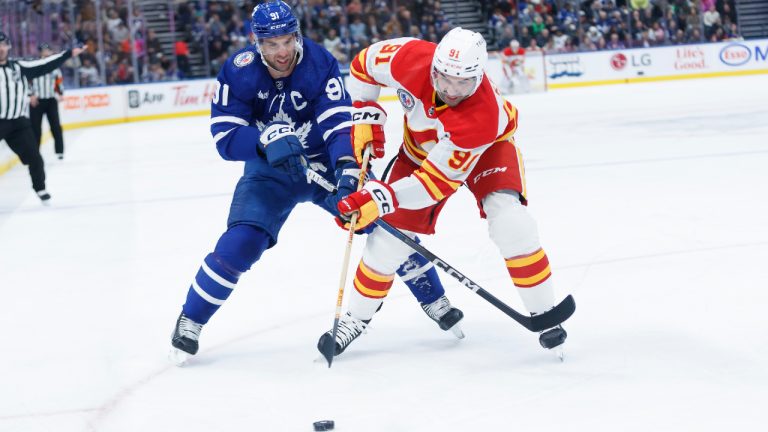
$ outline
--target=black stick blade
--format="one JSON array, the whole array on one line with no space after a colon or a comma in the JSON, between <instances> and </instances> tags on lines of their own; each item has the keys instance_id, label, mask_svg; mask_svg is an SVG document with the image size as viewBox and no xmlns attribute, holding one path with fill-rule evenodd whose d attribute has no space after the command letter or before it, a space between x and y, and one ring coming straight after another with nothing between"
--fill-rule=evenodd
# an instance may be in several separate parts
<instances>
[{"instance_id":1,"label":"black stick blade","mask_svg":"<svg viewBox=\"0 0 768 432\"><path fill-rule=\"evenodd\" d=\"M338 323L339 319L337 317L334 322L334 326L330 333L327 332L322 335L318 342L317 348L326 360L327 360L329 369L331 367L333 359L336 354L336 337L338 330Z\"/></svg>"},{"instance_id":2,"label":"black stick blade","mask_svg":"<svg viewBox=\"0 0 768 432\"><path fill-rule=\"evenodd\" d=\"M568 295L565 299L552 309L542 314L531 317L531 325L528 330L535 331L542 331L556 326L567 320L575 311L575 302L572 296Z\"/></svg>"}]
</instances>

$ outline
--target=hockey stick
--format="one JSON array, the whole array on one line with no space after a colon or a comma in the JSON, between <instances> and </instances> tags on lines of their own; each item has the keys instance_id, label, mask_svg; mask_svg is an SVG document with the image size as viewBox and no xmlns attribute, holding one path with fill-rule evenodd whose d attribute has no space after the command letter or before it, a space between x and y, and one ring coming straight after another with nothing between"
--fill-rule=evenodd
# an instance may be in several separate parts
<instances>
[{"instance_id":1,"label":"hockey stick","mask_svg":"<svg viewBox=\"0 0 768 432\"><path fill-rule=\"evenodd\" d=\"M555 307L546 312L532 316L521 314L488 292L466 276L405 234L382 219L377 219L374 223L408 245L414 250L436 266L487 301L526 328L535 333L559 325L570 317L575 312L575 301L570 294Z\"/></svg>"},{"instance_id":2,"label":"hockey stick","mask_svg":"<svg viewBox=\"0 0 768 432\"><path fill-rule=\"evenodd\" d=\"M476 283L408 236L382 219L377 219L374 223L408 245L415 251L464 285L527 329L533 332L538 332L559 325L570 317L575 311L575 302L571 294L564 298L558 305L546 312L532 316L525 315L515 310L481 287ZM335 187L316 172L308 170L307 179L314 181L330 192L335 192Z\"/></svg>"},{"instance_id":3,"label":"hockey stick","mask_svg":"<svg viewBox=\"0 0 768 432\"><path fill-rule=\"evenodd\" d=\"M344 255L338 291L334 322L332 332L332 336L321 350L322 354L327 361L330 369L335 353L336 337L338 333L338 329L342 308L342 302L347 276L352 245L359 213L352 214L349 227L347 244ZM314 181L330 192L335 191L335 187L316 172L307 168L307 179ZM358 191L362 188L370 157L371 147L367 146L363 154L363 158L357 186Z\"/></svg>"}]
</instances>

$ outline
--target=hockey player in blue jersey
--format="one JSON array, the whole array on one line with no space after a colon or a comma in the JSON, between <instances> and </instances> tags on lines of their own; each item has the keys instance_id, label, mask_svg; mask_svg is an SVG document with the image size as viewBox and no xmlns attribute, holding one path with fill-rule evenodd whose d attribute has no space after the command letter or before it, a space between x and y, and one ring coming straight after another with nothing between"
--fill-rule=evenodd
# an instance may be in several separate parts
<instances>
[{"instance_id":1,"label":"hockey player in blue jersey","mask_svg":"<svg viewBox=\"0 0 768 432\"><path fill-rule=\"evenodd\" d=\"M219 239L212 253L206 256L190 287L172 337L172 359L179 364L198 352L201 329L231 294L242 274L258 261L264 251L277 243L278 233L292 210L298 203L311 202L337 216L336 202L357 189L359 166L354 158L350 137L352 107L336 61L328 51L312 41L302 38L298 23L289 6L279 0L257 5L252 14L252 29L256 38L255 46L245 48L234 54L220 70L211 109L211 134L221 156L226 160L245 161L244 173L236 186L227 223L228 228ZM448 302L435 270L427 260L414 254L398 273L420 303L427 314L445 330L453 328L455 334L463 314ZM312 169L337 185L338 192L331 196L323 188L307 181L306 169ZM343 319L338 333L358 337L357 329L347 328Z\"/></svg>"}]
</instances>

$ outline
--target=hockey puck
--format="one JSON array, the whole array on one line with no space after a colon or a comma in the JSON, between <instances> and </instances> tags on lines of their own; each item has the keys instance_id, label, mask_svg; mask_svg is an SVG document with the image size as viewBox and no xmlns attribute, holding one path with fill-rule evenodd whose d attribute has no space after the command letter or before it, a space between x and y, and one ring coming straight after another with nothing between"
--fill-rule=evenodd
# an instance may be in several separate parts
<instances>
[{"instance_id":1,"label":"hockey puck","mask_svg":"<svg viewBox=\"0 0 768 432\"><path fill-rule=\"evenodd\" d=\"M323 421L318 421L313 423L314 431L328 431L333 430L335 425L333 420L321 420Z\"/></svg>"}]
</instances>

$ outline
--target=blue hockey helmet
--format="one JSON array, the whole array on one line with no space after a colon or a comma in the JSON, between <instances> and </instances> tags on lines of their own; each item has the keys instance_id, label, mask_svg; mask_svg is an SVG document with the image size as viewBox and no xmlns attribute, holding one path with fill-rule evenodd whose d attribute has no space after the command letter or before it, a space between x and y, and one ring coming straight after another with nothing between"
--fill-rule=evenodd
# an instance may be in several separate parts
<instances>
[{"instance_id":1,"label":"blue hockey helmet","mask_svg":"<svg viewBox=\"0 0 768 432\"><path fill-rule=\"evenodd\" d=\"M296 38L296 49L298 57L297 63L300 62L303 56L303 41L298 20L293 14L291 8L284 2L280 0L271 0L255 6L252 15L251 29L256 39L256 45L261 54L261 40L290 34L294 34ZM273 67L267 63L262 54L262 61L267 67Z\"/></svg>"},{"instance_id":2,"label":"blue hockey helmet","mask_svg":"<svg viewBox=\"0 0 768 432\"><path fill-rule=\"evenodd\" d=\"M251 26L254 34L257 39L268 38L299 32L299 25L298 21L287 4L280 0L276 0L259 4L253 9Z\"/></svg>"},{"instance_id":3,"label":"blue hockey helmet","mask_svg":"<svg viewBox=\"0 0 768 432\"><path fill-rule=\"evenodd\" d=\"M0 31L0 43L5 43L3 44L11 45L10 39L9 38L5 32Z\"/></svg>"}]
</instances>

